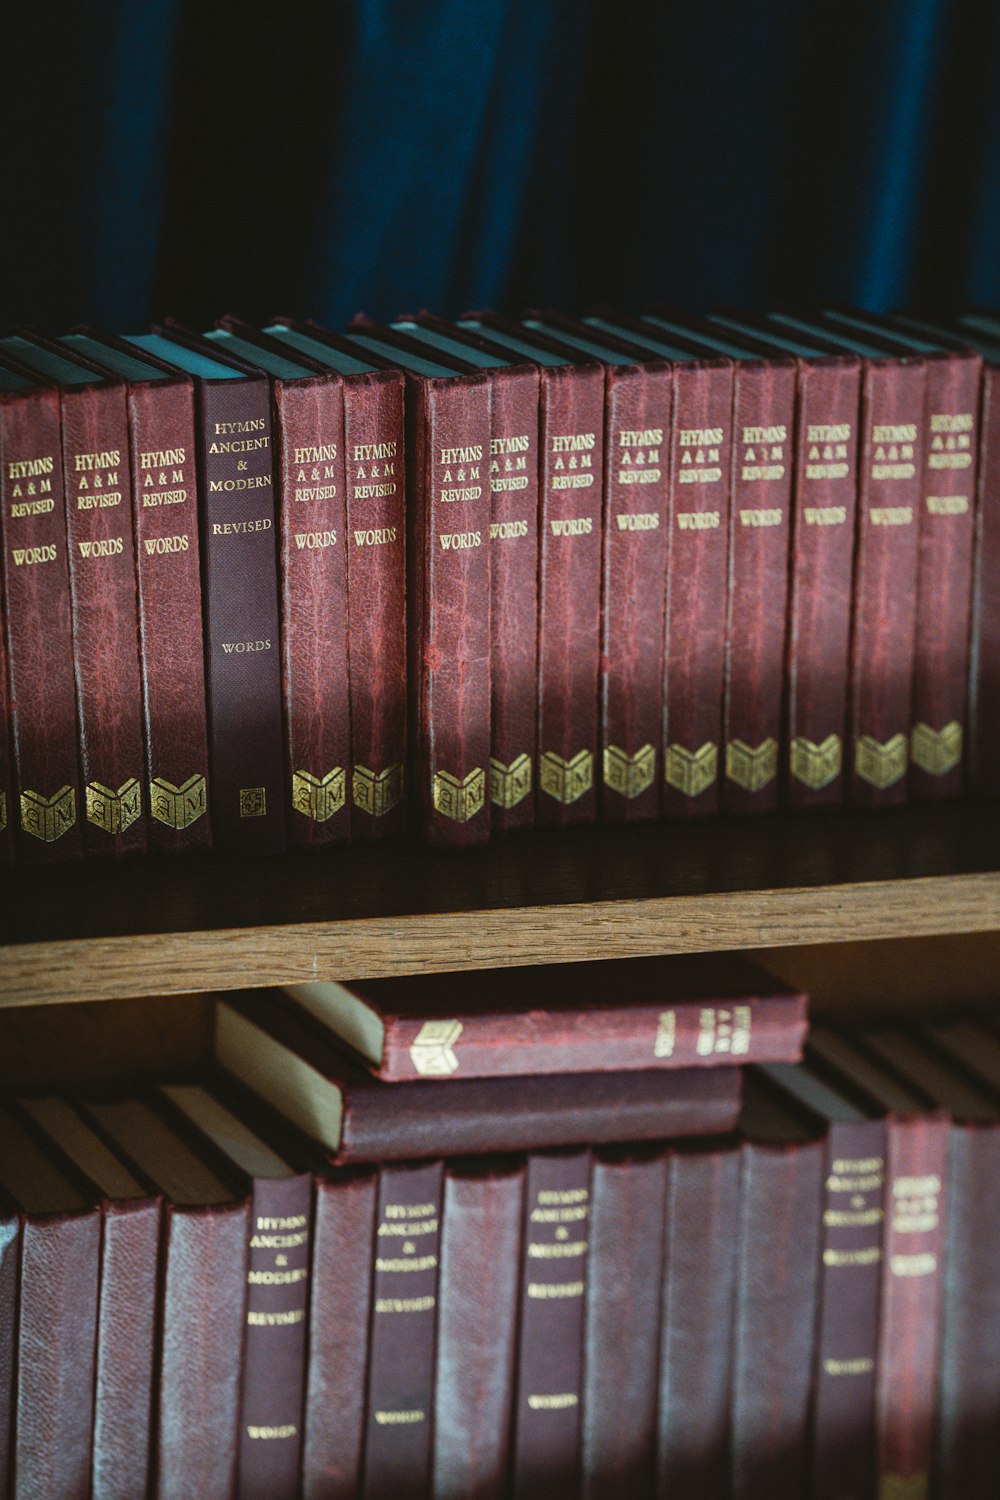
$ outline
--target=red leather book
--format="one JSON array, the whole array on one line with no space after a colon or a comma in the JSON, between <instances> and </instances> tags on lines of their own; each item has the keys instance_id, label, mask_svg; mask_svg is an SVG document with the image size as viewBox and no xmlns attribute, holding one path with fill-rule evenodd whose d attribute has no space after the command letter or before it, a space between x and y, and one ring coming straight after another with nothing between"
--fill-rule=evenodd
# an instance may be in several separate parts
<instances>
[{"instance_id":1,"label":"red leather book","mask_svg":"<svg viewBox=\"0 0 1000 1500\"><path fill-rule=\"evenodd\" d=\"M12 820L15 811L10 732L10 695L4 621L6 612L0 605L0 865L10 865L14 860L14 824Z\"/></svg>"},{"instance_id":2,"label":"red leather book","mask_svg":"<svg viewBox=\"0 0 1000 1500\"><path fill-rule=\"evenodd\" d=\"M139 648L139 629L125 384L60 345L20 336L3 340L0 346L60 386L63 461L80 758L85 797L85 846L88 853L120 855L145 852L147 845L146 809L142 786L145 762Z\"/></svg>"},{"instance_id":3,"label":"red leather book","mask_svg":"<svg viewBox=\"0 0 1000 1500\"><path fill-rule=\"evenodd\" d=\"M385 1166L380 1170L369 1339L363 1495L368 1500L380 1500L389 1494L402 1500L422 1500L429 1490L432 1460L432 1428L443 1177L443 1164L435 1163Z\"/></svg>"},{"instance_id":4,"label":"red leather book","mask_svg":"<svg viewBox=\"0 0 1000 1500\"><path fill-rule=\"evenodd\" d=\"M666 1160L665 1218L658 1360L655 1485L651 1492L657 1496L683 1495L691 1500L711 1500L727 1491L729 1468L730 1390L733 1357L734 1288L737 1275L740 1153L732 1141L669 1149Z\"/></svg>"},{"instance_id":5,"label":"red leather book","mask_svg":"<svg viewBox=\"0 0 1000 1500\"><path fill-rule=\"evenodd\" d=\"M642 1151L624 1150L605 1151L594 1155L591 1186L582 1404L581 1494L584 1500L642 1500L655 1494L661 1275L667 1171L662 1147Z\"/></svg>"},{"instance_id":6,"label":"red leather book","mask_svg":"<svg viewBox=\"0 0 1000 1500\"><path fill-rule=\"evenodd\" d=\"M529 1156L526 1176L515 1400L510 1489L511 1500L578 1494L581 1454L585 1314L587 1299L591 1158L587 1150Z\"/></svg>"},{"instance_id":7,"label":"red leather book","mask_svg":"<svg viewBox=\"0 0 1000 1500\"><path fill-rule=\"evenodd\" d=\"M629 1069L706 1067L760 1061L799 1059L806 1030L806 997L742 958L697 955L545 965L511 974L502 970L402 977L367 981L306 983L285 989L298 1005L385 1080L595 1072Z\"/></svg>"},{"instance_id":8,"label":"red leather book","mask_svg":"<svg viewBox=\"0 0 1000 1500\"><path fill-rule=\"evenodd\" d=\"M21 1239L21 1226L17 1208L11 1200L0 1195L0 1493L8 1496L13 1462L17 1342L17 1308Z\"/></svg>"},{"instance_id":9,"label":"red leather book","mask_svg":"<svg viewBox=\"0 0 1000 1500\"><path fill-rule=\"evenodd\" d=\"M453 1162L445 1166L433 1431L433 1478L430 1493L438 1500L505 1500L513 1404L519 1262L525 1174L524 1164L497 1162L480 1166Z\"/></svg>"},{"instance_id":10,"label":"red leather book","mask_svg":"<svg viewBox=\"0 0 1000 1500\"><path fill-rule=\"evenodd\" d=\"M248 854L279 853L285 846L286 804L281 703L281 679L271 402L267 378L229 360L210 343L170 326L148 335L129 336L128 343L191 375L195 385L204 596L204 623L213 840L221 852Z\"/></svg>"},{"instance_id":11,"label":"red leather book","mask_svg":"<svg viewBox=\"0 0 1000 1500\"><path fill-rule=\"evenodd\" d=\"M34 377L0 368L0 532L2 536L4 612L11 700L10 722L17 801L7 807L7 822L17 830L19 856L29 863L78 858L82 850L82 802L79 773L76 696L58 390Z\"/></svg>"},{"instance_id":12,"label":"red leather book","mask_svg":"<svg viewBox=\"0 0 1000 1500\"><path fill-rule=\"evenodd\" d=\"M803 1496L809 1491L809 1402L812 1383L820 1260L820 1218L825 1175L822 1145L759 1087L752 1070L748 1077L741 1131L741 1163L732 1366L730 1492L732 1500L772 1500L776 1496Z\"/></svg>"},{"instance_id":13,"label":"red leather book","mask_svg":"<svg viewBox=\"0 0 1000 1500\"><path fill-rule=\"evenodd\" d=\"M713 1134L732 1128L740 1104L740 1069L728 1068L661 1070L479 1079L428 1078L402 1087L377 1079L349 1059L310 1018L266 994L251 994L216 1004L215 1055L221 1066L261 1097L274 1103L297 1128L321 1141L335 1163L374 1162L583 1144L658 1139L674 1135ZM290 1080L309 1078L309 1100Z\"/></svg>"},{"instance_id":14,"label":"red leather book","mask_svg":"<svg viewBox=\"0 0 1000 1500\"><path fill-rule=\"evenodd\" d=\"M294 358L305 356L339 375L342 382L347 507L349 684L352 754L351 790L352 802L351 835L353 841L373 841L398 833L404 825L404 773L407 739L404 398L404 377L400 370L376 368L353 346L324 330L280 322L267 326L266 335L291 351Z\"/></svg>"},{"instance_id":15,"label":"red leather book","mask_svg":"<svg viewBox=\"0 0 1000 1500\"><path fill-rule=\"evenodd\" d=\"M527 358L538 366L540 403L539 422L538 743L538 822L547 826L563 826L595 820L597 803L595 762L598 754L598 693L604 422L604 372L600 365L537 330L488 312L462 317L459 326L479 332L517 357Z\"/></svg>"},{"instance_id":16,"label":"red leather book","mask_svg":"<svg viewBox=\"0 0 1000 1500\"><path fill-rule=\"evenodd\" d=\"M302 1500L355 1500L360 1492L376 1202L378 1179L372 1172L342 1173L316 1175L312 1269L313 1294L310 1301L306 1401L302 1477Z\"/></svg>"}]
</instances>

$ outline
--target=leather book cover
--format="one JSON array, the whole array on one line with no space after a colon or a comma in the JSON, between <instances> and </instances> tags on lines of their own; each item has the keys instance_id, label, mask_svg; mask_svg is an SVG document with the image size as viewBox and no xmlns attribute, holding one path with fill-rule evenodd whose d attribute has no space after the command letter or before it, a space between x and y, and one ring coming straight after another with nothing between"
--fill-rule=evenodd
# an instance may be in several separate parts
<instances>
[{"instance_id":1,"label":"leather book cover","mask_svg":"<svg viewBox=\"0 0 1000 1500\"><path fill-rule=\"evenodd\" d=\"M21 1223L17 1208L11 1201L0 1195L0 1494L8 1496L13 1465L13 1454L18 1320L17 1311L21 1240Z\"/></svg>"},{"instance_id":2,"label":"leather book cover","mask_svg":"<svg viewBox=\"0 0 1000 1500\"><path fill-rule=\"evenodd\" d=\"M732 1141L668 1149L666 1160L665 1220L657 1369L652 1388L657 1391L655 1484L649 1493L658 1497L685 1496L685 1500L714 1500L726 1491L729 1469L730 1384L733 1361L734 1294L738 1263L738 1226L741 1160L737 1145Z\"/></svg>"},{"instance_id":3,"label":"leather book cover","mask_svg":"<svg viewBox=\"0 0 1000 1500\"><path fill-rule=\"evenodd\" d=\"M518 1286L525 1175L523 1162L498 1162L481 1165L453 1161L445 1167L433 1432L433 1478L430 1492L436 1500L503 1500L507 1492L508 1462L513 1405Z\"/></svg>"},{"instance_id":4,"label":"leather book cover","mask_svg":"<svg viewBox=\"0 0 1000 1500\"><path fill-rule=\"evenodd\" d=\"M14 858L14 825L12 821L14 810L14 788L12 776L12 759L10 733L11 708L6 641L6 633L4 622L6 611L0 604L0 866L10 865Z\"/></svg>"},{"instance_id":5,"label":"leather book cover","mask_svg":"<svg viewBox=\"0 0 1000 1500\"><path fill-rule=\"evenodd\" d=\"M584 1377L584 1332L589 1262L591 1158L588 1150L530 1156L527 1165L523 1227L519 1321L510 1489L511 1500L547 1500L554 1494L569 1496L579 1493Z\"/></svg>"},{"instance_id":6,"label":"leather book cover","mask_svg":"<svg viewBox=\"0 0 1000 1500\"><path fill-rule=\"evenodd\" d=\"M313 1244L302 1477L302 1500L356 1500L361 1488L367 1362L378 1179L374 1172L318 1173L315 1180Z\"/></svg>"},{"instance_id":7,"label":"leather book cover","mask_svg":"<svg viewBox=\"0 0 1000 1500\"><path fill-rule=\"evenodd\" d=\"M432 1431L443 1180L442 1162L395 1165L380 1168L373 1266L362 1496L367 1500L382 1500L388 1494L401 1500L422 1500L429 1490L432 1460Z\"/></svg>"},{"instance_id":8,"label":"leather book cover","mask_svg":"<svg viewBox=\"0 0 1000 1500\"><path fill-rule=\"evenodd\" d=\"M664 1151L659 1146L643 1151L617 1150L595 1153L592 1172L588 1238L589 1248L585 1317L584 1368L582 1398L581 1496L586 1500L649 1500L655 1492L659 1378L660 1303L667 1173Z\"/></svg>"},{"instance_id":9,"label":"leather book cover","mask_svg":"<svg viewBox=\"0 0 1000 1500\"><path fill-rule=\"evenodd\" d=\"M25 862L42 863L79 858L83 845L83 805L79 770L76 693L58 390L0 368L0 527L2 531L4 616L11 700L10 722L17 801L7 805L7 823L17 830L18 854Z\"/></svg>"}]
</instances>

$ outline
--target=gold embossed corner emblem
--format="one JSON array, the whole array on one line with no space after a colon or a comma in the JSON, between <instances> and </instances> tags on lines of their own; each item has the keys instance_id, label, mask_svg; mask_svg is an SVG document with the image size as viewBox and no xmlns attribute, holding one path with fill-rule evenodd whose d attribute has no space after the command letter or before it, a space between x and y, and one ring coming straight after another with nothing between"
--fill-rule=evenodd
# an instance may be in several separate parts
<instances>
[{"instance_id":1,"label":"gold embossed corner emblem","mask_svg":"<svg viewBox=\"0 0 1000 1500\"><path fill-rule=\"evenodd\" d=\"M335 767L320 779L306 771L297 771L292 773L292 806L296 811L318 822L325 822L344 806L346 798L346 779L343 767Z\"/></svg>"},{"instance_id":2,"label":"gold embossed corner emblem","mask_svg":"<svg viewBox=\"0 0 1000 1500\"><path fill-rule=\"evenodd\" d=\"M463 1030L462 1024L456 1020L427 1021L422 1025L409 1049L412 1062L417 1073L422 1076L447 1076L456 1072L460 1065L454 1048Z\"/></svg>"},{"instance_id":3,"label":"gold embossed corner emblem","mask_svg":"<svg viewBox=\"0 0 1000 1500\"><path fill-rule=\"evenodd\" d=\"M842 765L842 742L838 735L831 733L819 745L804 736L794 737L790 749L790 773L799 781L811 789L818 790L830 784L840 774Z\"/></svg>"},{"instance_id":4,"label":"gold embossed corner emblem","mask_svg":"<svg viewBox=\"0 0 1000 1500\"><path fill-rule=\"evenodd\" d=\"M749 793L757 792L769 784L776 776L778 764L778 745L774 737L768 737L755 748L738 738L729 741L726 748L726 776Z\"/></svg>"},{"instance_id":5,"label":"gold embossed corner emblem","mask_svg":"<svg viewBox=\"0 0 1000 1500\"><path fill-rule=\"evenodd\" d=\"M879 1483L878 1500L928 1500L930 1492L928 1475L924 1470L908 1477L891 1474L882 1476Z\"/></svg>"},{"instance_id":6,"label":"gold embossed corner emblem","mask_svg":"<svg viewBox=\"0 0 1000 1500\"><path fill-rule=\"evenodd\" d=\"M241 818L259 817L266 816L266 787L257 787L241 788L239 792L239 814Z\"/></svg>"},{"instance_id":7,"label":"gold embossed corner emblem","mask_svg":"<svg viewBox=\"0 0 1000 1500\"><path fill-rule=\"evenodd\" d=\"M963 733L961 724L954 719L937 732L923 722L914 726L911 736L911 755L913 762L928 774L942 776L959 764L962 756Z\"/></svg>"},{"instance_id":8,"label":"gold embossed corner emblem","mask_svg":"<svg viewBox=\"0 0 1000 1500\"><path fill-rule=\"evenodd\" d=\"M568 760L552 751L544 752L540 759L539 783L543 792L565 805L572 804L592 788L593 782L593 756L590 750L582 750Z\"/></svg>"},{"instance_id":9,"label":"gold embossed corner emblem","mask_svg":"<svg viewBox=\"0 0 1000 1500\"><path fill-rule=\"evenodd\" d=\"M655 777L655 751L652 745L646 744L630 756L617 746L607 746L603 752L603 778L606 785L612 790L629 799L637 797L653 784Z\"/></svg>"},{"instance_id":10,"label":"gold embossed corner emblem","mask_svg":"<svg viewBox=\"0 0 1000 1500\"><path fill-rule=\"evenodd\" d=\"M444 771L436 772L433 779L433 806L439 813L457 822L464 823L480 812L485 805L485 776L482 768L476 767L461 780Z\"/></svg>"},{"instance_id":11,"label":"gold embossed corner emblem","mask_svg":"<svg viewBox=\"0 0 1000 1500\"><path fill-rule=\"evenodd\" d=\"M665 769L665 781L685 795L693 797L700 795L717 780L718 756L717 746L711 742L706 742L694 753L676 743L668 745Z\"/></svg>"},{"instance_id":12,"label":"gold embossed corner emblem","mask_svg":"<svg viewBox=\"0 0 1000 1500\"><path fill-rule=\"evenodd\" d=\"M178 786L163 777L152 778L149 785L150 811L154 819L176 830L183 830L195 823L207 810L207 785L205 775L194 774Z\"/></svg>"},{"instance_id":13,"label":"gold embossed corner emblem","mask_svg":"<svg viewBox=\"0 0 1000 1500\"><path fill-rule=\"evenodd\" d=\"M490 797L492 803L504 809L510 809L518 805L530 793L532 782L532 760L525 752L506 765L501 760L491 757L490 762Z\"/></svg>"},{"instance_id":14,"label":"gold embossed corner emblem","mask_svg":"<svg viewBox=\"0 0 1000 1500\"><path fill-rule=\"evenodd\" d=\"M401 800L403 793L403 766L395 762L377 773L362 765L355 765L352 775L352 797L354 805L362 811L374 817L380 817L392 810Z\"/></svg>"},{"instance_id":15,"label":"gold embossed corner emblem","mask_svg":"<svg viewBox=\"0 0 1000 1500\"><path fill-rule=\"evenodd\" d=\"M869 735L860 736L856 742L855 757L855 770L860 778L880 790L888 788L900 780L906 771L908 759L908 743L906 735L898 733L882 744Z\"/></svg>"},{"instance_id":16,"label":"gold embossed corner emblem","mask_svg":"<svg viewBox=\"0 0 1000 1500\"><path fill-rule=\"evenodd\" d=\"M86 785L86 816L88 821L112 835L116 835L128 829L142 813L140 782L135 778L130 778L116 791L95 781Z\"/></svg>"},{"instance_id":17,"label":"gold embossed corner emblem","mask_svg":"<svg viewBox=\"0 0 1000 1500\"><path fill-rule=\"evenodd\" d=\"M24 832L45 842L54 842L76 823L76 792L69 786L65 786L48 799L40 793L27 789L20 793L20 808L21 826Z\"/></svg>"}]
</instances>

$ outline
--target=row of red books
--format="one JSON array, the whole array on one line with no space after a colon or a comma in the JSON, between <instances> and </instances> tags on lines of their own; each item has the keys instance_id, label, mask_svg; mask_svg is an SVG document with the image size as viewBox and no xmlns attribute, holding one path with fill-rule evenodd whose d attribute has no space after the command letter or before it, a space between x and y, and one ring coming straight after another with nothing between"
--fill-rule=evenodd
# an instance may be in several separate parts
<instances>
[{"instance_id":1,"label":"row of red books","mask_svg":"<svg viewBox=\"0 0 1000 1500\"><path fill-rule=\"evenodd\" d=\"M1000 318L969 313L949 328L858 313L626 317L606 310L586 317L472 315L452 324L425 314L382 325L358 318L344 335L284 320L260 330L227 318L202 337L171 325L123 339L89 329L51 340L25 333L0 339L4 652L0 678L10 736L0 736L1 846L30 860L207 847L247 853L379 838L409 825L443 847L482 844L494 830L777 807L878 806L1000 788L1000 453L991 385L1000 366Z\"/></svg>"}]
</instances>

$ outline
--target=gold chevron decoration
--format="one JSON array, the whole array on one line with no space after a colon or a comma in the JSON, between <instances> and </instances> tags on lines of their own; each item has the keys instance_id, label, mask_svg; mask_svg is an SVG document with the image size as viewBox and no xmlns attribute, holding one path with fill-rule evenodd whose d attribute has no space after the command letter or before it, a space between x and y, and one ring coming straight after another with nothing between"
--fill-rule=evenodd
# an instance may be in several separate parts
<instances>
[{"instance_id":1,"label":"gold chevron decoration","mask_svg":"<svg viewBox=\"0 0 1000 1500\"><path fill-rule=\"evenodd\" d=\"M565 805L571 805L593 787L593 756L590 750L581 750L568 760L554 752L545 751L540 758L539 783L542 791Z\"/></svg>"},{"instance_id":2,"label":"gold chevron decoration","mask_svg":"<svg viewBox=\"0 0 1000 1500\"><path fill-rule=\"evenodd\" d=\"M911 734L911 757L914 763L927 773L936 776L945 775L961 762L964 732L958 720L952 720L937 732L925 723L916 723Z\"/></svg>"},{"instance_id":3,"label":"gold chevron decoration","mask_svg":"<svg viewBox=\"0 0 1000 1500\"><path fill-rule=\"evenodd\" d=\"M832 733L818 744L803 736L797 736L792 740L790 748L790 770L792 775L803 784L813 790L818 790L830 784L840 775L842 767L842 742L839 735Z\"/></svg>"},{"instance_id":4,"label":"gold chevron decoration","mask_svg":"<svg viewBox=\"0 0 1000 1500\"><path fill-rule=\"evenodd\" d=\"M532 758L526 753L522 753L506 764L494 757L490 757L490 798L492 803L507 811L518 805L530 793L532 784Z\"/></svg>"},{"instance_id":5,"label":"gold chevron decoration","mask_svg":"<svg viewBox=\"0 0 1000 1500\"><path fill-rule=\"evenodd\" d=\"M116 791L96 781L86 784L86 819L112 836L127 830L142 813L140 782L134 777L129 779Z\"/></svg>"},{"instance_id":6,"label":"gold chevron decoration","mask_svg":"<svg viewBox=\"0 0 1000 1500\"><path fill-rule=\"evenodd\" d=\"M647 743L631 755L616 746L607 746L603 752L603 778L606 785L612 790L629 799L637 797L652 785L655 779L655 751L653 746Z\"/></svg>"},{"instance_id":7,"label":"gold chevron decoration","mask_svg":"<svg viewBox=\"0 0 1000 1500\"><path fill-rule=\"evenodd\" d=\"M76 790L67 785L48 798L28 788L20 792L20 823L24 832L45 842L53 842L74 826L76 819Z\"/></svg>"},{"instance_id":8,"label":"gold chevron decoration","mask_svg":"<svg viewBox=\"0 0 1000 1500\"><path fill-rule=\"evenodd\" d=\"M668 745L665 770L665 781L686 796L695 797L704 792L716 780L718 772L718 748L713 742L706 742L693 753L677 743Z\"/></svg>"},{"instance_id":9,"label":"gold chevron decoration","mask_svg":"<svg viewBox=\"0 0 1000 1500\"><path fill-rule=\"evenodd\" d=\"M195 823L207 810L207 785L205 775L195 773L178 786L162 776L154 778L149 782L150 812L154 819L176 830L183 830Z\"/></svg>"},{"instance_id":10,"label":"gold chevron decoration","mask_svg":"<svg viewBox=\"0 0 1000 1500\"><path fill-rule=\"evenodd\" d=\"M899 781L906 771L908 760L908 742L906 734L898 733L884 743L879 742L869 735L859 736L855 749L855 771L860 778L877 789L884 790Z\"/></svg>"},{"instance_id":11,"label":"gold chevron decoration","mask_svg":"<svg viewBox=\"0 0 1000 1500\"><path fill-rule=\"evenodd\" d=\"M752 747L737 737L726 744L726 776L749 793L755 793L770 783L776 777L778 762L778 745L774 737L768 737L756 747Z\"/></svg>"},{"instance_id":12,"label":"gold chevron decoration","mask_svg":"<svg viewBox=\"0 0 1000 1500\"><path fill-rule=\"evenodd\" d=\"M449 1076L458 1070L459 1062L454 1048L463 1030L463 1024L455 1020L436 1020L423 1023L409 1049L411 1059L417 1073L422 1076Z\"/></svg>"},{"instance_id":13,"label":"gold chevron decoration","mask_svg":"<svg viewBox=\"0 0 1000 1500\"><path fill-rule=\"evenodd\" d=\"M345 774L342 767L334 767L320 779L306 771L293 771L291 799L293 809L317 822L325 822L344 806L346 798Z\"/></svg>"},{"instance_id":14,"label":"gold chevron decoration","mask_svg":"<svg viewBox=\"0 0 1000 1500\"><path fill-rule=\"evenodd\" d=\"M394 762L377 773L360 764L353 767L352 780L352 797L354 806L374 817L383 816L400 803L403 793L403 765Z\"/></svg>"},{"instance_id":15,"label":"gold chevron decoration","mask_svg":"<svg viewBox=\"0 0 1000 1500\"><path fill-rule=\"evenodd\" d=\"M434 808L444 816L461 823L467 822L485 807L485 776L482 768L476 767L461 780L445 771L438 771L433 778L432 795Z\"/></svg>"}]
</instances>

